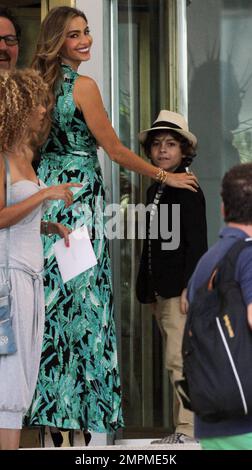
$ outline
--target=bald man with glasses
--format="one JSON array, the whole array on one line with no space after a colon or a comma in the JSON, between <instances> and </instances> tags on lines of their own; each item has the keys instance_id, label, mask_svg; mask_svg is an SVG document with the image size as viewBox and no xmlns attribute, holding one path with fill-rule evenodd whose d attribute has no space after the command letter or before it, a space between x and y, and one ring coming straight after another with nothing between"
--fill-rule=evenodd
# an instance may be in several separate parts
<instances>
[{"instance_id":1,"label":"bald man with glasses","mask_svg":"<svg viewBox=\"0 0 252 470\"><path fill-rule=\"evenodd\" d=\"M21 34L21 30L15 18L12 14L8 8L0 6L0 70L10 70L15 68L18 57L19 49L19 42Z\"/></svg>"}]
</instances>

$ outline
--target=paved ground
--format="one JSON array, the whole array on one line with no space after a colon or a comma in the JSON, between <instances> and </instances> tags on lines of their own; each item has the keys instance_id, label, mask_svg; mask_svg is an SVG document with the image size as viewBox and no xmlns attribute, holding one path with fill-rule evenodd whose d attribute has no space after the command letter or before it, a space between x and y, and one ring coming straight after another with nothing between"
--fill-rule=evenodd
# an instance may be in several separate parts
<instances>
[{"instance_id":1,"label":"paved ground","mask_svg":"<svg viewBox=\"0 0 252 470\"><path fill-rule=\"evenodd\" d=\"M106 434L92 433L92 438L89 446L86 448L82 431L75 431L74 436L74 447L71 447L69 441L69 432L63 432L63 445L59 448L55 448L48 428L46 428L45 437L45 445L44 449L57 450L63 449L66 450L83 450L87 451L106 450L117 450L121 451L126 450L177 450L200 450L200 446L198 443L188 444L151 444L152 441L158 438L138 439L131 439L129 440L123 439L115 441L115 445L110 445L113 443L108 440L108 436ZM23 433L22 446L21 444L22 449L34 449L41 450L40 443L40 435L38 430L30 430Z\"/></svg>"},{"instance_id":2,"label":"paved ground","mask_svg":"<svg viewBox=\"0 0 252 470\"><path fill-rule=\"evenodd\" d=\"M174 450L172 451L179 450L201 450L200 446L199 444L189 445L183 444L179 444L167 445L169 444L161 445L155 445L151 444L153 445L148 445L139 447L139 446L124 445L102 446L75 447L73 448L65 447L64 450L85 450L85 453L91 450L93 451L100 450L115 450L120 451L135 450L149 450L153 451L160 450Z\"/></svg>"}]
</instances>

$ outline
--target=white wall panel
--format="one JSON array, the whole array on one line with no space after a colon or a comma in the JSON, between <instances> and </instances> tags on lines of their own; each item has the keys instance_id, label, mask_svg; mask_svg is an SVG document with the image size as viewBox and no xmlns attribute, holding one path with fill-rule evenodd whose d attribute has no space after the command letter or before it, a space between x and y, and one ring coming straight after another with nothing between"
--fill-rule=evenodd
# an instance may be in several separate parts
<instances>
[{"instance_id":1,"label":"white wall panel","mask_svg":"<svg viewBox=\"0 0 252 470\"><path fill-rule=\"evenodd\" d=\"M82 63L79 69L79 71L81 74L90 76L96 80L102 93L103 90L103 0L76 0L76 8L77 8L84 12L87 17L92 36L93 36L93 43L91 51L91 60L87 62Z\"/></svg>"}]
</instances>

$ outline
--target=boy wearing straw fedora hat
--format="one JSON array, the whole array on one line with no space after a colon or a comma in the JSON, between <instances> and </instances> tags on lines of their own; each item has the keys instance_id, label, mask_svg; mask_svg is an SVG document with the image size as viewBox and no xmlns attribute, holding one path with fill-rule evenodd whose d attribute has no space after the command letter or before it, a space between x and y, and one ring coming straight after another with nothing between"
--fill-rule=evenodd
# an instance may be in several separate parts
<instances>
[{"instance_id":1,"label":"boy wearing straw fedora hat","mask_svg":"<svg viewBox=\"0 0 252 470\"><path fill-rule=\"evenodd\" d=\"M207 249L207 235L204 194L200 188L195 192L166 186L161 183L154 183L147 189L147 204L149 209L146 227L146 232L140 264L136 287L137 299L144 304L151 304L159 327L165 342L165 365L168 370L172 384L182 376L182 366L181 345L185 321L186 305L186 290L188 281L199 259ZM181 114L166 110L162 110L150 128L139 132L139 139L146 155L161 170L178 173L189 171L189 166L196 154L197 137L189 131L187 122ZM191 412L185 410L174 388L174 398L173 417L175 433L155 443L185 443L193 440L193 416ZM174 224L175 231L170 231ZM178 221L176 226L175 221L177 216Z\"/></svg>"}]
</instances>

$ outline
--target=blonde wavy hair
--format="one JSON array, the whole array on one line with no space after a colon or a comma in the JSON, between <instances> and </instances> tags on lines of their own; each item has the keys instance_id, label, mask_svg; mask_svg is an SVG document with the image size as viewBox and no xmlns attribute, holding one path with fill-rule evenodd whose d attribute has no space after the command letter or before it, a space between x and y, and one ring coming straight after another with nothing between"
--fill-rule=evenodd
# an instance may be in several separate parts
<instances>
[{"instance_id":1,"label":"blonde wavy hair","mask_svg":"<svg viewBox=\"0 0 252 470\"><path fill-rule=\"evenodd\" d=\"M33 59L31 65L34 69L39 71L52 92L55 93L59 80L62 79L62 74L60 64L60 51L64 43L67 36L67 33L71 20L76 17L82 17L87 23L87 19L84 13L78 9L65 6L57 7L52 9L45 18L41 25L38 39L37 48Z\"/></svg>"},{"instance_id":2,"label":"blonde wavy hair","mask_svg":"<svg viewBox=\"0 0 252 470\"><path fill-rule=\"evenodd\" d=\"M28 144L32 142L33 146L41 144L47 136L49 123L45 123L45 128L41 131L41 135L33 136L29 129L29 119L31 114L40 104L47 107L48 99L48 86L37 71L30 69L25 69L6 72L0 72L0 152L12 149L15 145L26 140Z\"/></svg>"}]
</instances>

